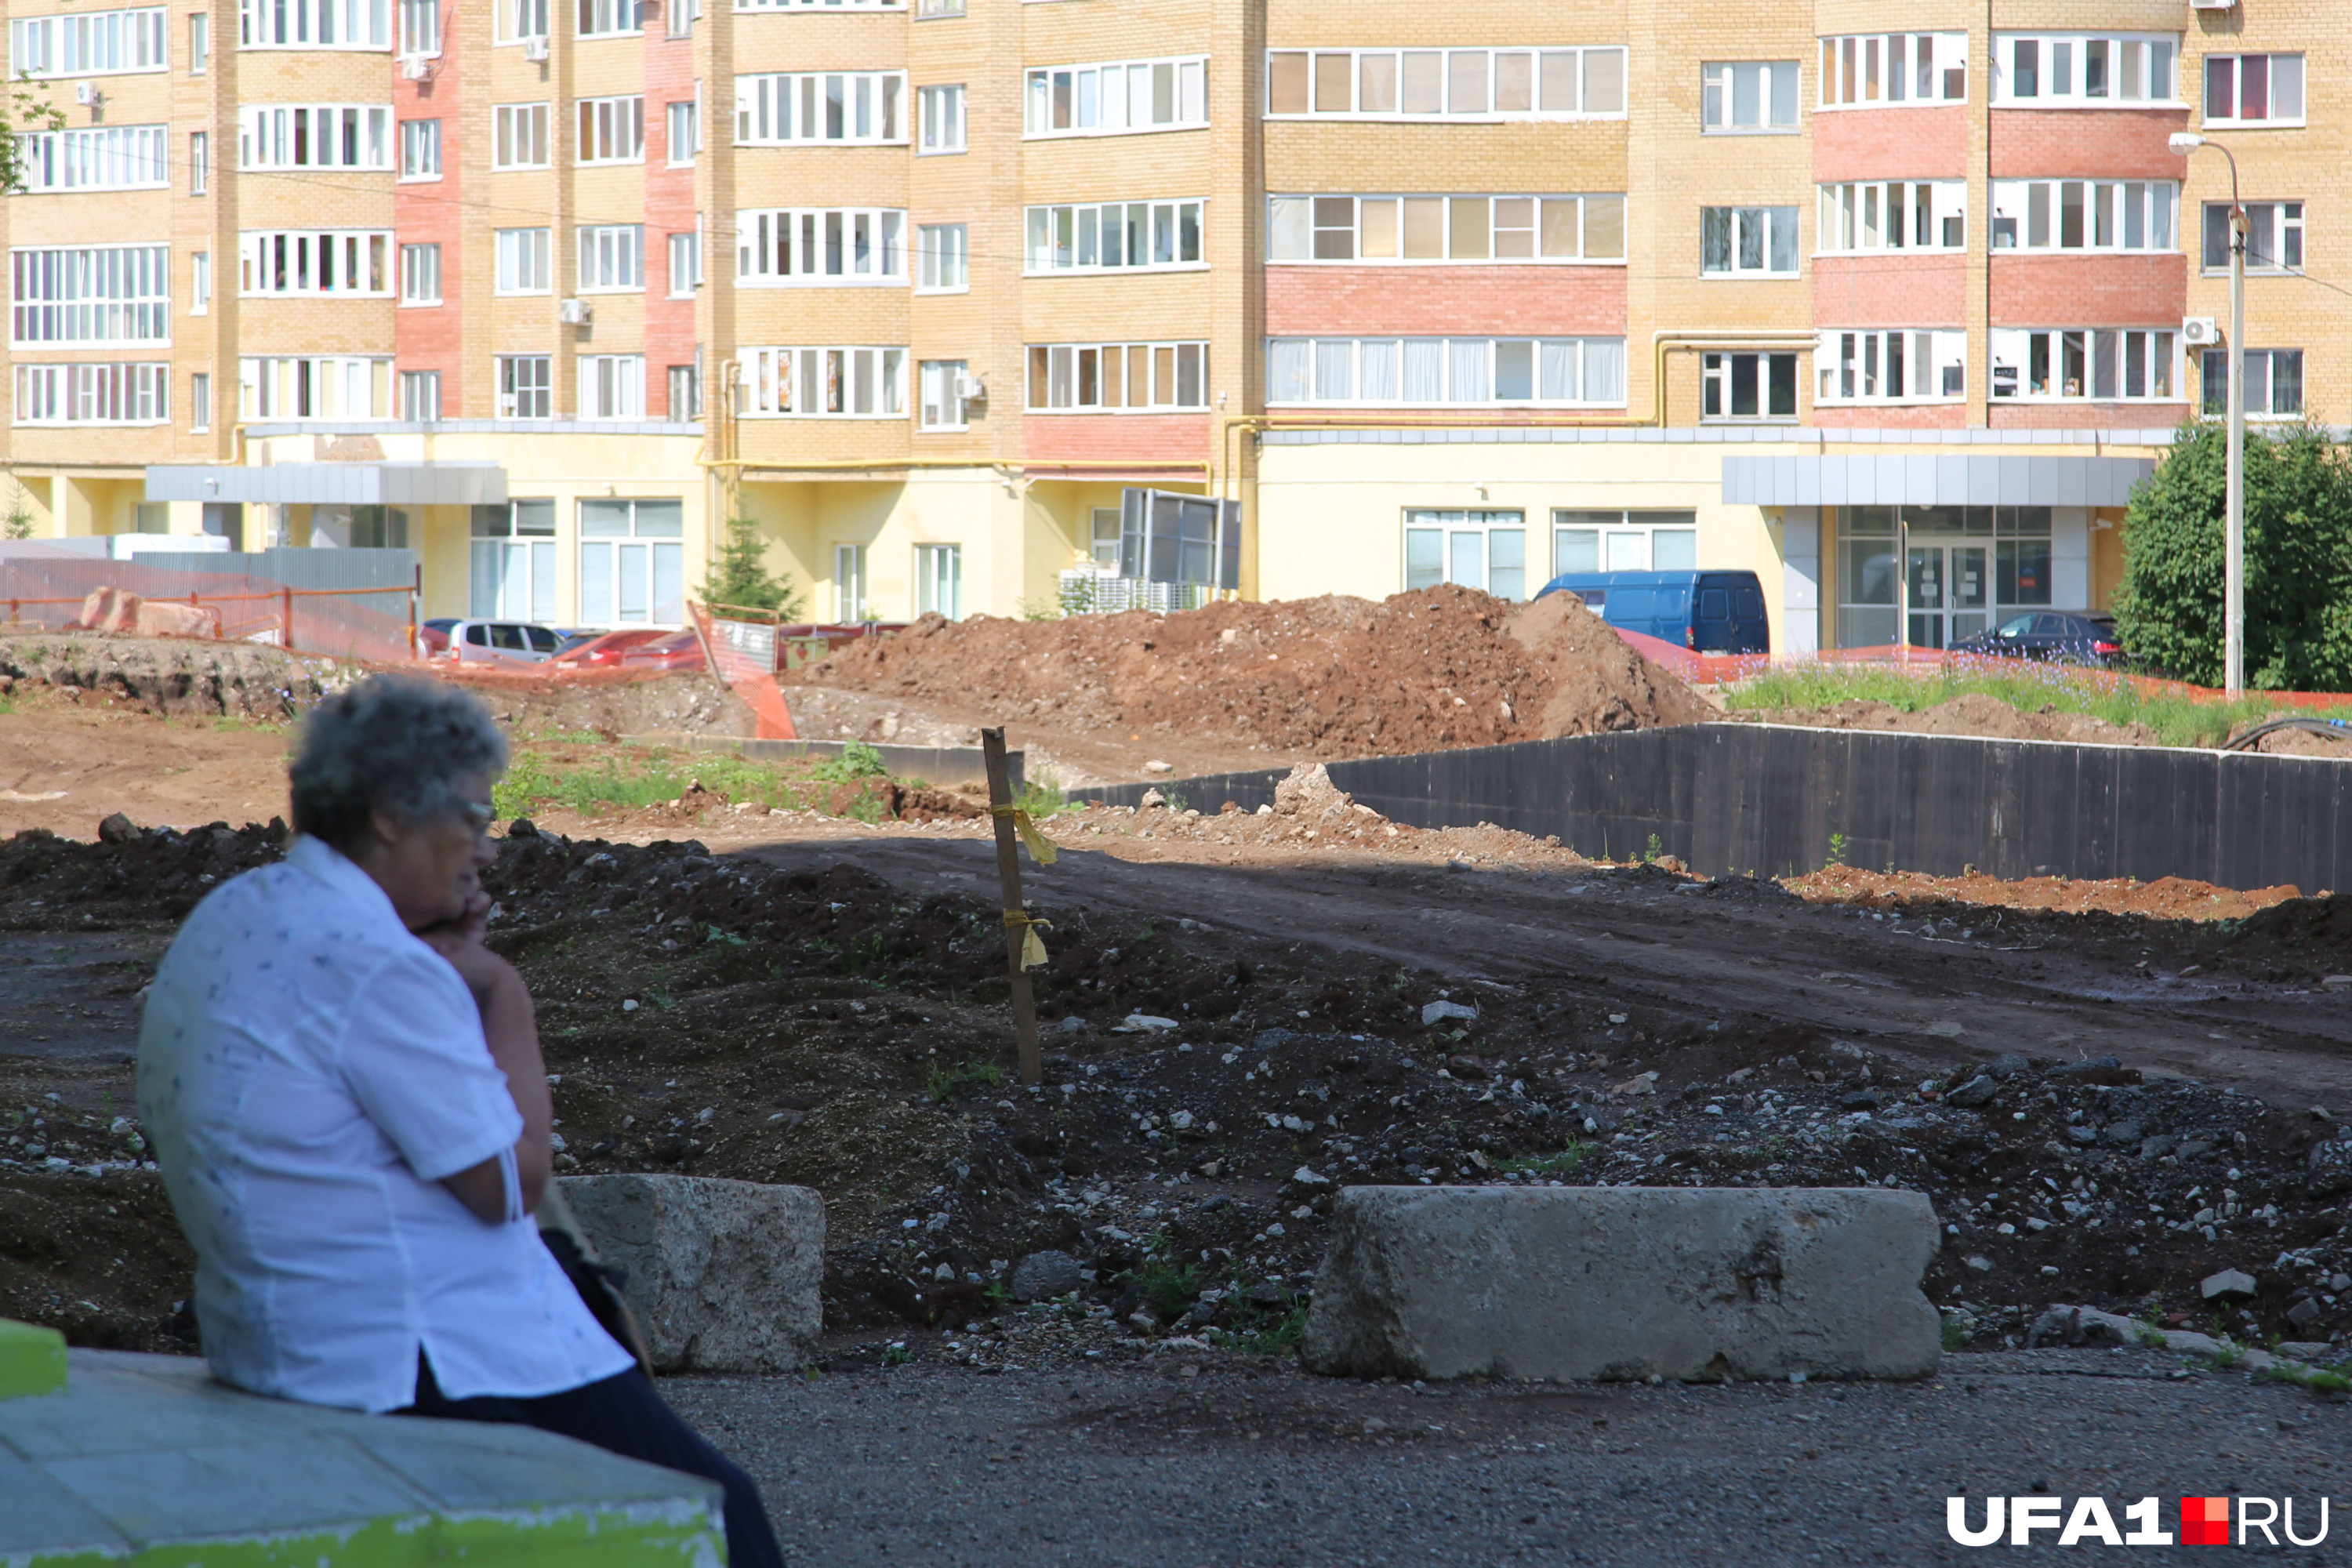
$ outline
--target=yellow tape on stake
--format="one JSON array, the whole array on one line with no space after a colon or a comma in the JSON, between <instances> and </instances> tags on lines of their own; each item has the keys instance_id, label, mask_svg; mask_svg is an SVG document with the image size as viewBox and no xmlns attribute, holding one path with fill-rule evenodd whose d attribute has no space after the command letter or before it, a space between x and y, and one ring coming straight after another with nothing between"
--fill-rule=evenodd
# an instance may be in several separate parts
<instances>
[{"instance_id":1,"label":"yellow tape on stake","mask_svg":"<svg viewBox=\"0 0 2352 1568\"><path fill-rule=\"evenodd\" d=\"M1010 817L1022 840L1027 847L1034 860L1040 864L1048 865L1055 863L1057 853L1055 845L1041 833L1026 812L1008 804L992 806L992 814L999 818Z\"/></svg>"},{"instance_id":2,"label":"yellow tape on stake","mask_svg":"<svg viewBox=\"0 0 2352 1568\"><path fill-rule=\"evenodd\" d=\"M1004 924L1009 929L1023 929L1021 966L1024 970L1045 965L1048 956L1037 931L1041 929L1051 929L1051 921L1033 917L1022 910L1007 910L1003 912Z\"/></svg>"}]
</instances>

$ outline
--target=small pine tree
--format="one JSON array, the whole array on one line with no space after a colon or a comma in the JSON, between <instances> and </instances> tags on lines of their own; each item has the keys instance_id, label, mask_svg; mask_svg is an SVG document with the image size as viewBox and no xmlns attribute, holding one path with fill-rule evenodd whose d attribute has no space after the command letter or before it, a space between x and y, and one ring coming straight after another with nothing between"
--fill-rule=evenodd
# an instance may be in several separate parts
<instances>
[{"instance_id":1,"label":"small pine tree","mask_svg":"<svg viewBox=\"0 0 2352 1568\"><path fill-rule=\"evenodd\" d=\"M709 604L772 611L783 622L797 622L803 615L804 600L787 575L773 574L766 568L765 549L756 519L738 516L726 524L726 537L704 590Z\"/></svg>"},{"instance_id":2,"label":"small pine tree","mask_svg":"<svg viewBox=\"0 0 2352 1568\"><path fill-rule=\"evenodd\" d=\"M37 521L29 503L29 498L19 484L15 489L14 497L7 511L0 517L0 533L11 540L24 540L32 537Z\"/></svg>"}]
</instances>

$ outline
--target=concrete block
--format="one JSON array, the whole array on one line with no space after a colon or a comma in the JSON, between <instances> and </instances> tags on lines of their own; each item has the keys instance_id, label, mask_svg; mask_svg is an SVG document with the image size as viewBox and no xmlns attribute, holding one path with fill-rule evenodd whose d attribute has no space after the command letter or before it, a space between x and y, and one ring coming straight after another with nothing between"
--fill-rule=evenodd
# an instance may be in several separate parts
<instances>
[{"instance_id":1,"label":"concrete block","mask_svg":"<svg viewBox=\"0 0 2352 1568\"><path fill-rule=\"evenodd\" d=\"M1301 1355L1310 1369L1329 1374L1437 1379L1479 1374L1551 1380L1922 1377L1936 1370L1940 1346L1939 1318L1919 1286L1938 1241L1935 1214L1922 1193L1875 1190L1351 1187L1337 1196L1331 1247L1318 1275Z\"/></svg>"},{"instance_id":2,"label":"concrete block","mask_svg":"<svg viewBox=\"0 0 2352 1568\"><path fill-rule=\"evenodd\" d=\"M615 1174L561 1178L558 1185L583 1232L605 1261L627 1271L625 1296L642 1327L656 1370L761 1373L794 1369L809 1361L821 1328L825 1212L821 1195L810 1188L661 1174Z\"/></svg>"}]
</instances>

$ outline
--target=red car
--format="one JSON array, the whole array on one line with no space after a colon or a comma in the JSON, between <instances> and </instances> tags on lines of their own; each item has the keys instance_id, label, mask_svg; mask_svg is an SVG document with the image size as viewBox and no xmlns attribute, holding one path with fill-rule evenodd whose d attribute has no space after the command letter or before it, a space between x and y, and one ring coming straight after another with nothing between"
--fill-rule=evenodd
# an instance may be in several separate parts
<instances>
[{"instance_id":1,"label":"red car","mask_svg":"<svg viewBox=\"0 0 2352 1568\"><path fill-rule=\"evenodd\" d=\"M665 672L703 669L705 661L699 640L693 631L661 628L631 628L608 632L555 657L548 662L556 669L614 669Z\"/></svg>"}]
</instances>

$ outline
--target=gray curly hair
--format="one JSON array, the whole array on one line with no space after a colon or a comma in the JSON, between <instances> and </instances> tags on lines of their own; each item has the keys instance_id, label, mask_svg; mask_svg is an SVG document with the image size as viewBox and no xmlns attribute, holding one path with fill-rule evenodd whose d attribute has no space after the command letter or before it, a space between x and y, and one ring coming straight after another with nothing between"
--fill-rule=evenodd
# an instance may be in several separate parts
<instances>
[{"instance_id":1,"label":"gray curly hair","mask_svg":"<svg viewBox=\"0 0 2352 1568\"><path fill-rule=\"evenodd\" d=\"M373 811L381 810L404 822L421 821L449 810L460 801L464 786L482 773L501 773L509 762L505 737L486 707L470 693L431 679L386 673L370 678L321 700L304 721L296 755L289 767L294 828L341 848L350 848L368 832Z\"/></svg>"}]
</instances>

